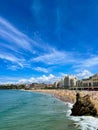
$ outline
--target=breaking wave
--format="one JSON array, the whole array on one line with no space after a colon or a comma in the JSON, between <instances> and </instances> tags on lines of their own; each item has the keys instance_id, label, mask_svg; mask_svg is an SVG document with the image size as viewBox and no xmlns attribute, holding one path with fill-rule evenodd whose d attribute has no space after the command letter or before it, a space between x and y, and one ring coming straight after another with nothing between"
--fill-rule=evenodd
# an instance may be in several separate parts
<instances>
[{"instance_id":1,"label":"breaking wave","mask_svg":"<svg viewBox=\"0 0 98 130\"><path fill-rule=\"evenodd\" d=\"M98 118L97 118L90 116L70 116L71 112L71 107L72 109L73 104L69 103L66 103L66 109L67 107L66 115L69 119L73 121L76 128L80 130L98 130Z\"/></svg>"}]
</instances>

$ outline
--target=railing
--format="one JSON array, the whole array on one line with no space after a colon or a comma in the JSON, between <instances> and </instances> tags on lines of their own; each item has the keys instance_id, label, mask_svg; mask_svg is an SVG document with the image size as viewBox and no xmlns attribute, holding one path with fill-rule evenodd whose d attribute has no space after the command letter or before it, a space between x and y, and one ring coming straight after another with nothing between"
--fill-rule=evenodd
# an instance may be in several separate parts
<instances>
[{"instance_id":1,"label":"railing","mask_svg":"<svg viewBox=\"0 0 98 130\"><path fill-rule=\"evenodd\" d=\"M83 90L94 91L98 91L98 86L96 87L92 86L90 87L71 87L68 89L73 90Z\"/></svg>"}]
</instances>

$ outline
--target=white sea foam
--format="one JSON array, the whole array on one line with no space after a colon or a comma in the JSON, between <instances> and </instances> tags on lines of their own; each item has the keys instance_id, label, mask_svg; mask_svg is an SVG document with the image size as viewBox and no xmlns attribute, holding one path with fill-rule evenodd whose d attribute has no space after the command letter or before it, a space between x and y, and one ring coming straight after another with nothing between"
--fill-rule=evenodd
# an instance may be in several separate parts
<instances>
[{"instance_id":1,"label":"white sea foam","mask_svg":"<svg viewBox=\"0 0 98 130\"><path fill-rule=\"evenodd\" d=\"M71 112L71 109L73 105L69 103L66 103L67 111L66 110L66 115L70 120L74 121L75 127L80 130L98 130L98 118L93 117L89 116L70 116Z\"/></svg>"},{"instance_id":2,"label":"white sea foam","mask_svg":"<svg viewBox=\"0 0 98 130\"><path fill-rule=\"evenodd\" d=\"M78 129L85 130L98 130L98 118L96 118L89 116L85 116L77 117L71 116L70 119L76 122L74 123Z\"/></svg>"},{"instance_id":3,"label":"white sea foam","mask_svg":"<svg viewBox=\"0 0 98 130\"><path fill-rule=\"evenodd\" d=\"M74 104L72 104L68 102L65 103L66 107L66 111L65 112L67 117L69 117L71 113L71 109L73 105Z\"/></svg>"}]
</instances>

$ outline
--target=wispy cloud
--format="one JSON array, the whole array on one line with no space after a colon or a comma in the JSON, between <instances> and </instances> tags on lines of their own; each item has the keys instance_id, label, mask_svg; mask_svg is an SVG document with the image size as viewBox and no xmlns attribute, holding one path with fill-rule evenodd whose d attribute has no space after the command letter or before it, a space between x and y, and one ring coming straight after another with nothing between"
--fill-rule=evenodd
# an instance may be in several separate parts
<instances>
[{"instance_id":1,"label":"wispy cloud","mask_svg":"<svg viewBox=\"0 0 98 130\"><path fill-rule=\"evenodd\" d=\"M7 21L1 17L0 18L0 39L1 37L0 45L1 49L0 47L0 59L9 61L11 64L12 65L8 67L11 68L12 68L13 64L12 66L13 62L15 65L13 66L17 66L17 64L22 68L27 66L27 62L29 64L26 58L27 55L28 57L28 55L27 51L31 53L32 54L36 51L33 49L33 45L37 44L36 43L26 35L20 31ZM14 68L15 70L15 67Z\"/></svg>"},{"instance_id":2,"label":"wispy cloud","mask_svg":"<svg viewBox=\"0 0 98 130\"><path fill-rule=\"evenodd\" d=\"M29 37L20 31L7 21L1 17L0 18L0 35L2 39L6 40L6 42L4 42L0 43L1 47L1 48L5 49L9 49L10 50L9 52L5 50L5 53L1 51L0 58L3 59L7 60L11 62L19 64L22 68L24 65L25 64L30 64L30 61L39 62L39 61L48 64L58 64L70 62L73 62L73 58L71 53L67 52L61 52L48 45L49 44L45 43L44 42L42 39L35 35L34 38L34 39L29 38ZM26 53L26 51L28 51L34 53L37 51L39 54L40 55L36 55L35 58L31 58L34 56L32 55L31 55L28 57L27 55L28 59L25 57ZM46 73L48 71L38 66L41 68L36 68L37 71L42 71ZM21 50L22 49L26 50L25 51L23 54ZM7 41L8 43L8 44L6 43ZM29 60L32 59L33 59L34 60Z\"/></svg>"},{"instance_id":3,"label":"wispy cloud","mask_svg":"<svg viewBox=\"0 0 98 130\"><path fill-rule=\"evenodd\" d=\"M41 72L48 73L48 69L41 67L37 67L33 69L39 72Z\"/></svg>"},{"instance_id":4,"label":"wispy cloud","mask_svg":"<svg viewBox=\"0 0 98 130\"><path fill-rule=\"evenodd\" d=\"M7 40L8 42L12 43L12 45L19 47L23 49L28 50L32 52L33 52L32 49L32 47L30 43L33 42L28 36L21 32L13 26L7 21L1 17L0 18L0 34L1 38L3 38Z\"/></svg>"},{"instance_id":5,"label":"wispy cloud","mask_svg":"<svg viewBox=\"0 0 98 130\"><path fill-rule=\"evenodd\" d=\"M61 72L59 73L59 77L63 78L61 77L65 78L63 77L70 75L75 76L79 79L87 78L93 75L94 74L90 71L86 69L81 70L79 69L75 72L73 73L75 74L70 74Z\"/></svg>"},{"instance_id":6,"label":"wispy cloud","mask_svg":"<svg viewBox=\"0 0 98 130\"><path fill-rule=\"evenodd\" d=\"M16 63L20 66L23 67L27 67L27 63L30 67L32 61L33 62L41 62L49 65L58 64L70 64L77 61L74 59L76 58L73 52L62 51L58 51L57 49L53 47L48 45L48 43L44 43L44 41L35 34L32 40L31 38L30 38L25 34L20 31L16 28L10 23L6 20L4 18L0 17L0 34L1 38L5 41L6 39L6 42L4 42L0 43L1 44L1 48L5 49L3 52L1 51L1 55L0 58L2 59L9 60L11 62ZM39 69L37 66L36 70L38 71L42 71L46 73L47 73L47 70L45 68L41 68L39 65ZM8 49L11 50L8 52L7 50L7 56L6 53L7 48ZM27 51L29 51L30 55L28 55ZM24 52L22 51L23 49L24 51ZM5 53L3 53L4 51L5 51Z\"/></svg>"},{"instance_id":7,"label":"wispy cloud","mask_svg":"<svg viewBox=\"0 0 98 130\"><path fill-rule=\"evenodd\" d=\"M6 68L9 70L16 71L21 68L20 66L16 65L11 65Z\"/></svg>"},{"instance_id":8,"label":"wispy cloud","mask_svg":"<svg viewBox=\"0 0 98 130\"><path fill-rule=\"evenodd\" d=\"M33 35L31 39L28 35L27 35L22 32L15 27L9 22L3 18L1 16L0 19L0 36L5 42L5 40L10 44L8 45L4 43L3 44L1 43L2 46L15 51L18 49L19 51L19 49L23 49L23 50L31 52L33 54L35 54L35 51L40 49L45 51L47 48L49 51L49 46L45 43L43 41L38 35L38 33L37 35L35 31Z\"/></svg>"},{"instance_id":9,"label":"wispy cloud","mask_svg":"<svg viewBox=\"0 0 98 130\"><path fill-rule=\"evenodd\" d=\"M82 66L87 67L92 67L98 65L98 56L95 56L91 57L87 59L86 58L82 64Z\"/></svg>"},{"instance_id":10,"label":"wispy cloud","mask_svg":"<svg viewBox=\"0 0 98 130\"><path fill-rule=\"evenodd\" d=\"M43 44L44 44L42 40L36 36L34 35L33 39L30 38L25 34L20 31L10 23L6 20L4 18L0 17L0 37L2 40L0 42L0 57L1 59L10 61L12 63L16 63L20 66L22 67L26 67L30 64L29 60L30 60L32 56L33 58L33 53L35 56L36 50L38 54L39 50L40 50L40 52L46 49L46 48ZM48 44L47 46L46 44L47 48L48 51L49 49ZM28 55L29 54L31 55Z\"/></svg>"},{"instance_id":11,"label":"wispy cloud","mask_svg":"<svg viewBox=\"0 0 98 130\"><path fill-rule=\"evenodd\" d=\"M88 78L88 77L93 75L93 73L88 70L83 70L76 74L77 77L81 79L84 78Z\"/></svg>"},{"instance_id":12,"label":"wispy cloud","mask_svg":"<svg viewBox=\"0 0 98 130\"><path fill-rule=\"evenodd\" d=\"M11 62L14 63L18 64L20 67L23 67L23 64L22 64L24 61L24 59L22 59L18 58L11 54L7 53L3 53L1 54L0 55L0 59L6 60Z\"/></svg>"},{"instance_id":13,"label":"wispy cloud","mask_svg":"<svg viewBox=\"0 0 98 130\"><path fill-rule=\"evenodd\" d=\"M51 53L50 51L47 55L47 53L37 57L33 59L32 60L32 61L37 62L42 62L47 64L51 64L49 65L54 64L62 64L66 63L66 64L75 62L75 60L73 56L72 51L71 53L69 52L63 52L53 49L51 49Z\"/></svg>"},{"instance_id":14,"label":"wispy cloud","mask_svg":"<svg viewBox=\"0 0 98 130\"><path fill-rule=\"evenodd\" d=\"M90 70L94 70L96 66L97 68L98 64L98 56L96 55L91 56L93 55L91 54L92 55L86 58L83 58L81 55L80 60L78 60L77 64L74 64L73 67L75 71L80 70L86 70L84 69Z\"/></svg>"},{"instance_id":15,"label":"wispy cloud","mask_svg":"<svg viewBox=\"0 0 98 130\"><path fill-rule=\"evenodd\" d=\"M76 68L77 69L81 69L84 70L88 68L93 68L93 67L98 65L98 57L97 55L93 56L89 56L88 58L84 58L83 59L82 54L77 55L76 52L68 51L65 50L65 51L58 50L54 47L50 46L48 43L44 43L44 42L35 32L35 34L32 40L29 36L28 36L19 30L6 20L4 18L0 17L0 36L2 40L0 44L0 59L9 61L12 64L9 66L7 66L7 69L16 70L20 68L24 68L25 67L33 69L39 72L49 73L49 66L58 65L71 65L71 68L74 68L74 72ZM40 64L35 68L33 65L33 63L43 63L48 65L48 69L44 67L41 67ZM57 66L60 67L62 66Z\"/></svg>"}]
</instances>

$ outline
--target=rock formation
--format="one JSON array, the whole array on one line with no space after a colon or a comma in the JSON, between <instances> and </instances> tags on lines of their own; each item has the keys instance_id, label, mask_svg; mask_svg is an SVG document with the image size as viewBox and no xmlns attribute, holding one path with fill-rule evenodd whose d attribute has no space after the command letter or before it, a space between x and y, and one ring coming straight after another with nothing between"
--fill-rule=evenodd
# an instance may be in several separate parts
<instances>
[{"instance_id":1,"label":"rock formation","mask_svg":"<svg viewBox=\"0 0 98 130\"><path fill-rule=\"evenodd\" d=\"M76 103L74 104L72 109L70 110L72 111L71 115L76 116L80 116L84 115L89 116L89 115L93 116L97 116L97 112L96 108L95 108L93 103L91 102L90 97L91 96L87 95L83 97L82 98L78 92L76 95Z\"/></svg>"}]
</instances>

